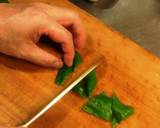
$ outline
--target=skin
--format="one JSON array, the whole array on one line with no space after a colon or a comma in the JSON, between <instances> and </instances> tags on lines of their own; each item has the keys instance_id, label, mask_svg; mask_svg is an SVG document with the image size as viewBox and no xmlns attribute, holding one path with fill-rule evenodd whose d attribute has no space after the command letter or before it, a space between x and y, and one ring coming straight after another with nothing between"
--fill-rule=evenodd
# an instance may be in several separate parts
<instances>
[{"instance_id":1,"label":"skin","mask_svg":"<svg viewBox=\"0 0 160 128\"><path fill-rule=\"evenodd\" d=\"M38 47L36 44L39 40L42 34L47 36L53 40L53 41L61 44L64 55L64 63L69 66L71 66L73 61L75 49L80 49L85 45L86 35L82 23L78 15L74 12L68 9L52 6L42 3L32 3L30 4L0 4L0 52L7 55L26 60L39 65L47 67L52 67L59 68L63 66L63 61L59 58Z\"/></svg>"},{"instance_id":2,"label":"skin","mask_svg":"<svg viewBox=\"0 0 160 128\"><path fill-rule=\"evenodd\" d=\"M1 53L18 58L23 59L42 66L49 67L59 68L63 66L63 61L59 58L54 55L47 52L38 47L36 44L39 40L42 34L48 36L54 41L61 44L64 54L64 63L69 66L71 66L74 58L75 49L80 49L85 45L86 35L83 26L79 17L76 13L70 10L63 8L52 6L42 3L32 3L30 4L0 4L0 53ZM0 128L16 128L14 127L10 127L0 126Z\"/></svg>"}]
</instances>

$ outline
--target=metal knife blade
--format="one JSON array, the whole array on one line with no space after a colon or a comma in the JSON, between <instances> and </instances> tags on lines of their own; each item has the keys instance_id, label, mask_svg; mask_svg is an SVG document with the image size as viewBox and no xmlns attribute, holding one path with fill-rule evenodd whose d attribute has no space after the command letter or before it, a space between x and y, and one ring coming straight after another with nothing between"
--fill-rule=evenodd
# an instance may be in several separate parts
<instances>
[{"instance_id":1,"label":"metal knife blade","mask_svg":"<svg viewBox=\"0 0 160 128\"><path fill-rule=\"evenodd\" d=\"M77 78L70 83L69 86L68 86L60 93L53 99L48 103L50 104L48 104L33 117L23 125L21 126L24 127L28 127L30 125L37 119L42 115L56 103L66 94L70 91L71 91L73 87L74 87L86 76L92 71L100 64L102 59L98 59L100 60L98 61L91 66L83 73Z\"/></svg>"}]
</instances>

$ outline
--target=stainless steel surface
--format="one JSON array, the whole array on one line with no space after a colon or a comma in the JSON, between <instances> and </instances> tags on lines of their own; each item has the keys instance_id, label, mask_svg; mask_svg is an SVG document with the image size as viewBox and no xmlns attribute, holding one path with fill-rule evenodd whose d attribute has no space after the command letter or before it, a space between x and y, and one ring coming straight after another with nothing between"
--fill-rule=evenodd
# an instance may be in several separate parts
<instances>
[{"instance_id":1,"label":"stainless steel surface","mask_svg":"<svg viewBox=\"0 0 160 128\"><path fill-rule=\"evenodd\" d=\"M101 63L101 59L94 64L88 69L77 78L70 83L63 91L59 94L47 105L39 112L32 118L23 125L22 127L28 127L30 125L37 119L42 115L56 103L65 95L70 91L71 91L73 87L77 85L80 81L92 71Z\"/></svg>"},{"instance_id":2,"label":"stainless steel surface","mask_svg":"<svg viewBox=\"0 0 160 128\"><path fill-rule=\"evenodd\" d=\"M84 0L71 0L71 1L92 14L103 21L124 34L136 42L156 55L160 57L160 0L119 0L115 2L115 0L98 0L101 1L111 1L107 3L112 5L112 6L104 4L101 3L101 5L97 3L97 4L98 5L87 2ZM102 9L100 8L105 8L106 6L106 9Z\"/></svg>"}]
</instances>

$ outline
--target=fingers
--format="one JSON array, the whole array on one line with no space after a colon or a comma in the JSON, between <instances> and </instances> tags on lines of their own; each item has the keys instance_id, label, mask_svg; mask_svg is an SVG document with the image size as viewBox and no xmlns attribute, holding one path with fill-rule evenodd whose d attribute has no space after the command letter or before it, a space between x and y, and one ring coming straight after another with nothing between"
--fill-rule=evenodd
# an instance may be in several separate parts
<instances>
[{"instance_id":1,"label":"fingers","mask_svg":"<svg viewBox=\"0 0 160 128\"><path fill-rule=\"evenodd\" d=\"M46 34L44 35L48 36L55 42L61 43L62 48L64 53L64 61L66 65L70 66L72 65L74 56L75 50L74 48L79 49L83 47L86 41L86 36L84 28L80 19L78 15L75 13L67 9L56 7L54 7L50 6L50 5L37 3L36 6L36 8L42 11L46 14L47 14L47 18L46 16L41 22L43 21L47 22L40 31L41 34Z\"/></svg>"},{"instance_id":2,"label":"fingers","mask_svg":"<svg viewBox=\"0 0 160 128\"><path fill-rule=\"evenodd\" d=\"M65 16L64 19L59 20L58 22L64 26L68 28L69 28L73 35L73 39L74 41L75 47L79 49L82 48L83 48L84 44L85 46L86 38L86 34L83 26L81 20L80 22L80 17L79 19L78 15L74 14L69 14Z\"/></svg>"},{"instance_id":3,"label":"fingers","mask_svg":"<svg viewBox=\"0 0 160 128\"><path fill-rule=\"evenodd\" d=\"M85 45L86 41L86 33L84 27L80 18L77 13L74 12L67 9L56 7L53 7L48 5L44 5L43 8L45 8L44 10L46 13L60 24L67 28L69 28L69 29L73 36L73 39L75 47L79 49L83 47Z\"/></svg>"},{"instance_id":4,"label":"fingers","mask_svg":"<svg viewBox=\"0 0 160 128\"><path fill-rule=\"evenodd\" d=\"M29 61L42 66L47 67L61 68L63 64L62 60L51 54L43 50L36 45L32 42L30 42L25 46L25 50L24 48L22 56L21 58Z\"/></svg>"},{"instance_id":5,"label":"fingers","mask_svg":"<svg viewBox=\"0 0 160 128\"><path fill-rule=\"evenodd\" d=\"M54 41L58 43L61 43L62 49L64 53L64 61L66 65L71 66L72 66L73 61L75 52L73 43L72 34L68 31L62 26L56 23L51 22L44 26L44 28L40 30L41 32L42 33L47 36L48 36Z\"/></svg>"}]
</instances>

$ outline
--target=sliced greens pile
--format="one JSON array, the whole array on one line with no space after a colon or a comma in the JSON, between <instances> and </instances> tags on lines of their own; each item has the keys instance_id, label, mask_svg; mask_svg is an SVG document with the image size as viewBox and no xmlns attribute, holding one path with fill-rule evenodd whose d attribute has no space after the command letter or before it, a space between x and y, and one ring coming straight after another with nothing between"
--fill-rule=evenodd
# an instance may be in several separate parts
<instances>
[{"instance_id":1,"label":"sliced greens pile","mask_svg":"<svg viewBox=\"0 0 160 128\"><path fill-rule=\"evenodd\" d=\"M75 52L75 57L73 62L73 66L72 67L68 67L68 66L64 64L64 66L60 69L56 78L55 82L57 85L61 85L68 76L73 72L74 72L77 66L82 63L82 59L79 53L77 52Z\"/></svg>"},{"instance_id":2,"label":"sliced greens pile","mask_svg":"<svg viewBox=\"0 0 160 128\"><path fill-rule=\"evenodd\" d=\"M112 108L111 110L112 104L112 99L106 96L105 93L100 93L102 94L93 97L89 99L89 100L83 107L83 109L84 111L89 113L93 115L104 119L108 121L111 121L112 119Z\"/></svg>"},{"instance_id":3,"label":"sliced greens pile","mask_svg":"<svg viewBox=\"0 0 160 128\"><path fill-rule=\"evenodd\" d=\"M88 74L85 78L76 85L72 90L76 93L82 97L90 97L89 101L84 105L82 109L86 112L95 116L103 119L112 123L112 127L115 128L120 122L128 117L133 114L134 110L133 107L123 104L118 98L115 94L111 97L109 97L103 92L98 95L94 96L92 96L93 91L95 88L97 84L96 72L94 69L92 72ZM75 52L75 56L72 67L69 67L65 65L60 69L58 73L55 81L57 85L61 85L64 81L71 73L75 71L77 66L82 63L82 59L79 53L77 52Z\"/></svg>"},{"instance_id":4,"label":"sliced greens pile","mask_svg":"<svg viewBox=\"0 0 160 128\"><path fill-rule=\"evenodd\" d=\"M92 93L97 83L96 72L94 69L92 72L88 74L85 78L74 87L73 90L75 92L81 96L83 97L87 97L91 96ZM73 66L71 67L69 67L65 65L60 69L56 78L55 83L58 85L62 85L62 84L67 77L73 72L75 71L77 66L82 63L82 59L79 53L77 52L75 52L75 57L73 62Z\"/></svg>"},{"instance_id":5,"label":"sliced greens pile","mask_svg":"<svg viewBox=\"0 0 160 128\"><path fill-rule=\"evenodd\" d=\"M56 78L55 82L57 85L61 85L68 76L73 72L72 67L68 67L68 66L64 64L63 68L60 69Z\"/></svg>"},{"instance_id":6,"label":"sliced greens pile","mask_svg":"<svg viewBox=\"0 0 160 128\"><path fill-rule=\"evenodd\" d=\"M112 96L112 108L113 116L115 119L114 120L118 123L119 123L123 120L127 118L131 115L132 115L134 111L133 107L123 104L118 98L115 94Z\"/></svg>"},{"instance_id":7,"label":"sliced greens pile","mask_svg":"<svg viewBox=\"0 0 160 128\"><path fill-rule=\"evenodd\" d=\"M128 117L133 114L134 111L132 107L124 104L120 101L116 95L114 95L111 97L106 96L106 95L104 92L100 94L89 99L89 101L83 106L83 110L86 112L95 116L111 122L112 123L112 127L115 128L120 122Z\"/></svg>"},{"instance_id":8,"label":"sliced greens pile","mask_svg":"<svg viewBox=\"0 0 160 128\"><path fill-rule=\"evenodd\" d=\"M78 82L80 83L76 85L73 89L73 91L80 95L82 97L90 97L93 91L97 84L96 71L94 70L86 76L81 82Z\"/></svg>"}]
</instances>

